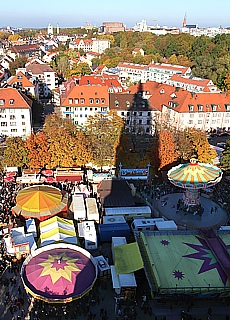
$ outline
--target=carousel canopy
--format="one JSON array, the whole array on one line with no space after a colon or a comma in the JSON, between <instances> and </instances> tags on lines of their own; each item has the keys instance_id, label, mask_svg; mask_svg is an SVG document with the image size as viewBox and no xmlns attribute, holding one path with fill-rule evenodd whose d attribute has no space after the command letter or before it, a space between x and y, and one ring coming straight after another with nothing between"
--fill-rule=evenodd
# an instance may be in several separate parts
<instances>
[{"instance_id":1,"label":"carousel canopy","mask_svg":"<svg viewBox=\"0 0 230 320\"><path fill-rule=\"evenodd\" d=\"M27 257L22 266L21 273L22 280L26 290L28 292L34 297L51 303L57 302L58 303L69 302L75 299L81 298L85 294L92 288L97 277L97 263L88 251L75 245L59 243L60 244L52 244L36 250L33 254Z\"/></svg>"},{"instance_id":2,"label":"carousel canopy","mask_svg":"<svg viewBox=\"0 0 230 320\"><path fill-rule=\"evenodd\" d=\"M222 170L215 166L209 164L196 162L196 159L191 159L191 162L187 164L182 164L174 167L168 171L168 178L170 182L177 186L184 188L193 189L205 188L210 187L214 185L220 181L222 177Z\"/></svg>"},{"instance_id":3,"label":"carousel canopy","mask_svg":"<svg viewBox=\"0 0 230 320\"><path fill-rule=\"evenodd\" d=\"M35 186L28 187L19 191L16 200L16 206L12 208L13 211L24 216L25 218L30 217L34 217L42 220L43 217L49 217L58 213L62 211L66 206L66 204L62 198L61 190L52 186L44 185L37 185Z\"/></svg>"}]
</instances>

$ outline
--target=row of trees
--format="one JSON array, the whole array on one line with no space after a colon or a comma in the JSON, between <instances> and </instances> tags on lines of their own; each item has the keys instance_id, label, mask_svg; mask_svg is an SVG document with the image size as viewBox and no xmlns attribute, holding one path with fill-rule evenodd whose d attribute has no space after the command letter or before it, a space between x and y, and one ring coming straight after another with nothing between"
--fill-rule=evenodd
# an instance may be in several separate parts
<instances>
[{"instance_id":1,"label":"row of trees","mask_svg":"<svg viewBox=\"0 0 230 320\"><path fill-rule=\"evenodd\" d=\"M209 145L205 133L195 129L177 130L170 126L166 126L161 123L154 137L151 142L144 145L142 142L143 136L135 136L135 140L140 140L134 151L132 142L133 137L125 131L123 120L114 112L110 112L106 115L97 115L93 117L89 117L87 124L84 130L76 128L70 120L63 119L54 114L47 116L44 126L43 131L33 132L25 141L19 137L9 137L6 141L6 148L4 152L4 165L11 166L28 167L32 169L39 168L71 167L76 165L82 166L91 162L99 167L107 165L117 165L121 162L126 167L144 167L149 163L158 170L167 169L176 163L187 162L190 158L195 156L200 162L211 162L216 156L216 152Z\"/></svg>"}]
</instances>

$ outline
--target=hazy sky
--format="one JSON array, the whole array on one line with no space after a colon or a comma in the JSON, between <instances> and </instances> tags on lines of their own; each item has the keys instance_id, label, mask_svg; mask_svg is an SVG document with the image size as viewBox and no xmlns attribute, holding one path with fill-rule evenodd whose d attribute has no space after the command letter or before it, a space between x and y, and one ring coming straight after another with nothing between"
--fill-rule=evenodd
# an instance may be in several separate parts
<instances>
[{"instance_id":1,"label":"hazy sky","mask_svg":"<svg viewBox=\"0 0 230 320\"><path fill-rule=\"evenodd\" d=\"M194 24L198 23L199 27L221 26L226 27L230 26L230 0L148 0L54 0L0 0L0 27L5 26L34 28L45 27L50 23L54 26L58 23L60 27L72 27L85 26L86 22L94 26L99 26L106 21L115 21L122 22L128 27L133 27L135 23L145 19L148 25L153 25L155 19L158 25L172 27L172 26L181 27L185 12L187 16L187 24Z\"/></svg>"}]
</instances>

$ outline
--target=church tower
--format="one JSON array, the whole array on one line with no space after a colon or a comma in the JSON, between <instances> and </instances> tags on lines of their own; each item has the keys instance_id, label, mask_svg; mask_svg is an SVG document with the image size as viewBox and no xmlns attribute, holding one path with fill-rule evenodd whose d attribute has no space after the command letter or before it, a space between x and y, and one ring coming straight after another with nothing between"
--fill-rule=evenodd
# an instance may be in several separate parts
<instances>
[{"instance_id":1,"label":"church tower","mask_svg":"<svg viewBox=\"0 0 230 320\"><path fill-rule=\"evenodd\" d=\"M49 23L47 30L48 35L53 35L53 26Z\"/></svg>"},{"instance_id":2,"label":"church tower","mask_svg":"<svg viewBox=\"0 0 230 320\"><path fill-rule=\"evenodd\" d=\"M186 27L187 23L187 19L186 12L184 18L183 22L182 27Z\"/></svg>"},{"instance_id":3,"label":"church tower","mask_svg":"<svg viewBox=\"0 0 230 320\"><path fill-rule=\"evenodd\" d=\"M60 32L60 28L58 23L57 22L56 28L57 36Z\"/></svg>"}]
</instances>

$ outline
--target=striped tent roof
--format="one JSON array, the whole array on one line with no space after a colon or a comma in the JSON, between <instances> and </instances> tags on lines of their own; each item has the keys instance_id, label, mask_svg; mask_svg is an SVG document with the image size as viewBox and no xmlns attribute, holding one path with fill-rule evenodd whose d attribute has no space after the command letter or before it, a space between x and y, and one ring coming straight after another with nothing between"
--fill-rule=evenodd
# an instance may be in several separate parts
<instances>
[{"instance_id":1,"label":"striped tent roof","mask_svg":"<svg viewBox=\"0 0 230 320\"><path fill-rule=\"evenodd\" d=\"M168 178L170 182L177 186L184 188L189 188L196 189L210 187L214 185L220 181L222 177L222 170L215 166L209 164L196 162L193 158L190 163L186 164L181 164L172 168L168 172Z\"/></svg>"}]
</instances>

